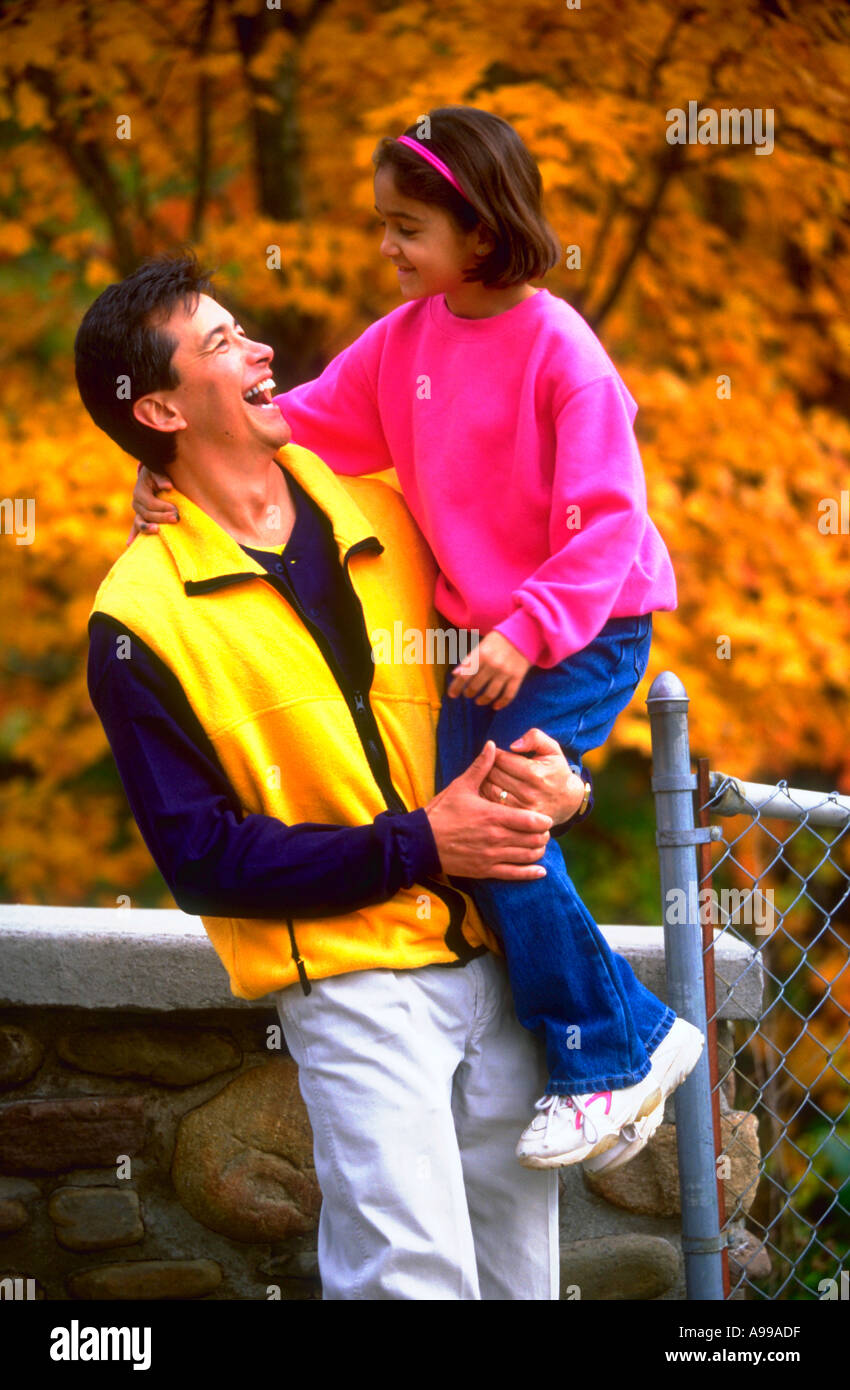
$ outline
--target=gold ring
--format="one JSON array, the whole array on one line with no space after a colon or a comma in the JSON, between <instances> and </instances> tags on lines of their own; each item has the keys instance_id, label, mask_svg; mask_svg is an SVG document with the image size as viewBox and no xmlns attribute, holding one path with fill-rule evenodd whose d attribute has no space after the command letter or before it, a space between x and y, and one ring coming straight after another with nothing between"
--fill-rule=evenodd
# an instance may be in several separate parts
<instances>
[{"instance_id":1,"label":"gold ring","mask_svg":"<svg viewBox=\"0 0 850 1390\"><path fill-rule=\"evenodd\" d=\"M504 803L507 799L508 794L506 790L501 790L499 794L499 800Z\"/></svg>"}]
</instances>

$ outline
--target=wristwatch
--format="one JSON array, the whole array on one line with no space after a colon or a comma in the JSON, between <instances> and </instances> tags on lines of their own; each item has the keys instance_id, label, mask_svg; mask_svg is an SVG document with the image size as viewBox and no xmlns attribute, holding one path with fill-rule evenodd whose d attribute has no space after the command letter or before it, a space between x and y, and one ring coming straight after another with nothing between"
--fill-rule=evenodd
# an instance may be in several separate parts
<instances>
[{"instance_id":1,"label":"wristwatch","mask_svg":"<svg viewBox=\"0 0 850 1390\"><path fill-rule=\"evenodd\" d=\"M574 774L581 778L584 788L584 794L580 805L567 821L553 828L552 834L558 836L580 821L588 812L593 802L593 782L585 774L580 764L569 761L569 767Z\"/></svg>"}]
</instances>

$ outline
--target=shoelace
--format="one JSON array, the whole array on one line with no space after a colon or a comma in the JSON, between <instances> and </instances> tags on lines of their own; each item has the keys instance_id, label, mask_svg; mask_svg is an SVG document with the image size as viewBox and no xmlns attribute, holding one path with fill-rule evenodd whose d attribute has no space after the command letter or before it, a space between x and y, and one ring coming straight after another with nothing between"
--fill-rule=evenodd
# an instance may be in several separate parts
<instances>
[{"instance_id":1,"label":"shoelace","mask_svg":"<svg viewBox=\"0 0 850 1390\"><path fill-rule=\"evenodd\" d=\"M553 1118L561 1108L573 1109L581 1119L586 1140L593 1144L599 1141L599 1133L585 1107L598 1097L608 1093L597 1092L591 1094L586 1103L578 1096L545 1095L535 1103L535 1109L547 1113L543 1139L545 1143L548 1139L549 1128Z\"/></svg>"}]
</instances>

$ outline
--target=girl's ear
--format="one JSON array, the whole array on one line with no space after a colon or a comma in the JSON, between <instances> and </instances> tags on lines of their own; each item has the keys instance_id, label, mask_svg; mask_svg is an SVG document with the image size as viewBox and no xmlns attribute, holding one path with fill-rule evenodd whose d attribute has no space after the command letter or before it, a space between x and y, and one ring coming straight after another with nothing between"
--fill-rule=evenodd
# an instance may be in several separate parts
<instances>
[{"instance_id":1,"label":"girl's ear","mask_svg":"<svg viewBox=\"0 0 850 1390\"><path fill-rule=\"evenodd\" d=\"M477 239L474 255L478 258L482 258L490 254L495 246L495 237L481 222L476 229Z\"/></svg>"},{"instance_id":2,"label":"girl's ear","mask_svg":"<svg viewBox=\"0 0 850 1390\"><path fill-rule=\"evenodd\" d=\"M177 407L170 401L158 394L151 394L140 398L133 403L133 416L142 424L162 432L174 432L186 428L186 421Z\"/></svg>"}]
</instances>

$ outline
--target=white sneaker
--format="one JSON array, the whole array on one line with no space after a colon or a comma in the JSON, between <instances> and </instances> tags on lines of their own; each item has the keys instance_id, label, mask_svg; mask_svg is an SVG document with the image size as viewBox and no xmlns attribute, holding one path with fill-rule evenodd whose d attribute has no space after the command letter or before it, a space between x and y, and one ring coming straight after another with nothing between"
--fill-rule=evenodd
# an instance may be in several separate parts
<instances>
[{"instance_id":1,"label":"white sneaker","mask_svg":"<svg viewBox=\"0 0 850 1390\"><path fill-rule=\"evenodd\" d=\"M669 1033L651 1056L654 1066L660 1054L661 1062L667 1057L667 1070L660 1078L662 1098L658 1106L643 1119L624 1126L616 1143L605 1151L584 1161L584 1169L592 1173L611 1172L626 1164L643 1149L662 1123L665 1100L689 1074L701 1055L704 1039L700 1031L682 1019L677 1019ZM681 1043L678 1051L666 1046L674 1033Z\"/></svg>"},{"instance_id":2,"label":"white sneaker","mask_svg":"<svg viewBox=\"0 0 850 1390\"><path fill-rule=\"evenodd\" d=\"M664 1111L663 1099L650 1113L643 1118L623 1126L616 1142L608 1149L584 1161L583 1168L592 1173L611 1172L626 1164L642 1150L653 1136L662 1123Z\"/></svg>"},{"instance_id":3,"label":"white sneaker","mask_svg":"<svg viewBox=\"0 0 850 1390\"><path fill-rule=\"evenodd\" d=\"M534 1168L559 1167L601 1157L617 1146L619 1151L610 1159L617 1167L640 1150L661 1122L664 1101L696 1065L704 1044L702 1033L684 1020L677 1018L668 1033L652 1054L650 1071L642 1081L630 1087L566 1097L546 1094L534 1107L540 1112L522 1134L515 1153L522 1166ZM621 1130L630 1127L620 1147ZM630 1147L628 1158L624 1156L625 1147Z\"/></svg>"}]
</instances>

